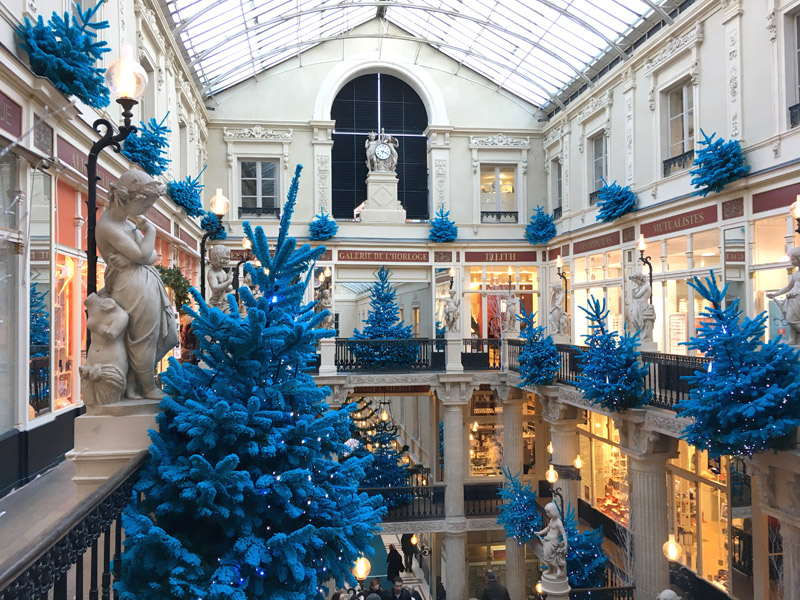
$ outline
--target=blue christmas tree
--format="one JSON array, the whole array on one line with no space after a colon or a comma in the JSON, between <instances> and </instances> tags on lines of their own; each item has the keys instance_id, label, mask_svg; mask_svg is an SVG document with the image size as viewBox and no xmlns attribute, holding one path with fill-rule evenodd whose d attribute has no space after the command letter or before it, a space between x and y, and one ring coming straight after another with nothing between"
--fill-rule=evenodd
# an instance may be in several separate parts
<instances>
[{"instance_id":1,"label":"blue christmas tree","mask_svg":"<svg viewBox=\"0 0 800 600\"><path fill-rule=\"evenodd\" d=\"M556 236L557 232L552 214L544 212L543 207L537 205L525 229L525 237L532 245L543 245Z\"/></svg>"},{"instance_id":2,"label":"blue christmas tree","mask_svg":"<svg viewBox=\"0 0 800 600\"><path fill-rule=\"evenodd\" d=\"M179 181L175 180L171 181L167 184L167 194L174 203L184 209L187 215L191 217L196 217L204 214L201 193L205 186L199 183L200 177L207 167L205 165L195 178L187 176L185 180Z\"/></svg>"},{"instance_id":3,"label":"blue christmas tree","mask_svg":"<svg viewBox=\"0 0 800 600\"><path fill-rule=\"evenodd\" d=\"M166 394L157 417L158 431L151 431L150 459L145 465L131 501L122 516L126 534L118 594L122 600L193 600L308 599L323 600L327 581L356 583L350 571L359 554L370 553L371 541L383 513L379 497L370 498L356 491L370 458L336 461L350 433L352 405L332 411L324 400L331 390L316 386L310 371L317 341L334 333L319 327L327 312L314 313L314 303L303 302L314 264L325 248L298 247L288 233L298 187L299 166L286 203L274 249L270 249L264 230L243 224L256 256L266 269L244 266L264 295L256 299L245 286L239 292L247 310L244 318L234 309L229 315L208 306L194 289L198 312L189 309L200 348L196 351L204 367L172 360L162 379Z\"/></svg>"},{"instance_id":4,"label":"blue christmas tree","mask_svg":"<svg viewBox=\"0 0 800 600\"><path fill-rule=\"evenodd\" d=\"M46 25L40 15L35 25L26 17L24 23L15 28L15 35L20 39L20 45L28 55L31 68L36 75L47 77L63 94L75 96L88 105L97 108L107 107L111 98L104 82L105 69L96 66L97 61L102 60L103 54L110 51L106 41L97 41L97 31L108 28L108 21L92 21L105 0L101 0L92 8L84 11L80 3L75 4L77 15L70 16L66 11L62 18L55 11Z\"/></svg>"},{"instance_id":5,"label":"blue christmas tree","mask_svg":"<svg viewBox=\"0 0 800 600\"><path fill-rule=\"evenodd\" d=\"M402 461L408 450L408 446L404 445L397 450L398 428L391 420L391 416L385 408L379 412L367 433L363 443L373 458L371 463L364 468L365 474L361 487L384 488L408 486L408 464ZM408 494L384 494L384 503L388 508L408 504L412 497Z\"/></svg>"},{"instance_id":6,"label":"blue christmas tree","mask_svg":"<svg viewBox=\"0 0 800 600\"><path fill-rule=\"evenodd\" d=\"M210 211L206 211L200 223L202 229L207 232L215 232L208 238L214 240L223 240L227 238L227 232L222 224L218 215Z\"/></svg>"},{"instance_id":7,"label":"blue christmas tree","mask_svg":"<svg viewBox=\"0 0 800 600\"><path fill-rule=\"evenodd\" d=\"M604 185L598 191L598 204L599 211L596 217L596 221L601 222L611 222L624 215L635 210L638 197L631 191L630 186L621 187L616 181L609 185L603 178Z\"/></svg>"},{"instance_id":8,"label":"blue christmas tree","mask_svg":"<svg viewBox=\"0 0 800 600\"><path fill-rule=\"evenodd\" d=\"M449 220L450 211L445 212L443 206L441 206L434 217L430 222L429 240L439 243L456 241L458 234L458 229L454 221Z\"/></svg>"},{"instance_id":9,"label":"blue christmas tree","mask_svg":"<svg viewBox=\"0 0 800 600\"><path fill-rule=\"evenodd\" d=\"M695 194L704 197L711 192L721 192L725 185L743 177L750 171L750 166L745 164L745 159L739 140L730 140L726 142L721 138L714 140L715 132L709 138L701 128L701 133L704 139L697 142L705 147L697 150L693 169L689 172L692 176L691 183L695 189Z\"/></svg>"},{"instance_id":10,"label":"blue christmas tree","mask_svg":"<svg viewBox=\"0 0 800 600\"><path fill-rule=\"evenodd\" d=\"M169 115L169 111L159 124L153 117L147 124L141 122L138 130L133 132L125 139L121 153L133 162L137 163L150 175L154 177L164 173L170 161L166 156L166 149L169 145L167 134L172 131L164 125Z\"/></svg>"},{"instance_id":11,"label":"blue christmas tree","mask_svg":"<svg viewBox=\"0 0 800 600\"><path fill-rule=\"evenodd\" d=\"M602 303L591 295L587 307L579 307L586 313L589 324L590 333L585 337L588 349L579 355L581 372L575 384L587 400L608 410L620 412L641 406L649 399L651 393L646 387L645 380L648 370L647 366L638 361L640 354L636 349L639 344L639 331L632 335L626 332L621 336L615 331L607 331L608 311L605 298Z\"/></svg>"},{"instance_id":12,"label":"blue christmas tree","mask_svg":"<svg viewBox=\"0 0 800 600\"><path fill-rule=\"evenodd\" d=\"M390 271L382 266L370 294L370 310L367 319L362 322L366 324L362 331L354 329L352 340L412 340L411 326L406 326L399 318L399 309L396 299L396 292L389 282ZM362 364L381 369L400 368L410 365L417 358L418 346L412 343L390 344L371 343L356 345L353 352L357 360Z\"/></svg>"},{"instance_id":13,"label":"blue christmas tree","mask_svg":"<svg viewBox=\"0 0 800 600\"><path fill-rule=\"evenodd\" d=\"M603 528L579 532L574 509L569 503L563 522L567 536L568 548L566 560L569 583L574 588L594 588L603 586L605 568L608 557L602 547L603 539ZM503 471L509 484L498 492L503 501L497 521L502 526L508 537L512 537L521 544L534 540L536 532L543 528L542 508L537 501L537 494L531 487L530 482L523 482L504 467Z\"/></svg>"},{"instance_id":14,"label":"blue christmas tree","mask_svg":"<svg viewBox=\"0 0 800 600\"><path fill-rule=\"evenodd\" d=\"M309 239L316 241L321 241L329 239L336 235L338 231L338 226L328 213L322 211L321 213L317 214L309 224Z\"/></svg>"},{"instance_id":15,"label":"blue christmas tree","mask_svg":"<svg viewBox=\"0 0 800 600\"><path fill-rule=\"evenodd\" d=\"M520 380L517 386L521 388L526 386L545 385L552 383L561 363L558 351L551 337L545 334L545 327L537 326L535 322L536 312L527 313L523 305L521 312L517 317L523 326L519 336L525 341L518 359L519 366Z\"/></svg>"},{"instance_id":16,"label":"blue christmas tree","mask_svg":"<svg viewBox=\"0 0 800 600\"><path fill-rule=\"evenodd\" d=\"M800 424L800 352L777 339L763 342L767 318L766 311L752 319L742 318L738 298L731 300L723 307L727 286L720 290L713 272L703 282L697 277L689 283L701 297L710 303L699 316L706 318L686 346L702 352L710 360L708 368L685 378L691 386L689 398L676 406L681 415L694 419L684 430L682 437L694 446L707 450L712 457L723 455L751 455L779 444L783 437L792 434Z\"/></svg>"},{"instance_id":17,"label":"blue christmas tree","mask_svg":"<svg viewBox=\"0 0 800 600\"><path fill-rule=\"evenodd\" d=\"M569 583L572 588L596 588L603 587L605 582L604 576L607 562L609 558L602 546L604 539L602 526L596 529L579 530L574 507L569 503L566 509L566 514L563 521L568 540L567 569Z\"/></svg>"},{"instance_id":18,"label":"blue christmas tree","mask_svg":"<svg viewBox=\"0 0 800 600\"><path fill-rule=\"evenodd\" d=\"M30 345L33 346L47 347L46 352L49 352L50 334L50 314L47 308L46 297L49 291L40 292L38 289L38 283L31 283L29 292L30 302ZM31 356L38 356L43 354L38 350Z\"/></svg>"}]
</instances>

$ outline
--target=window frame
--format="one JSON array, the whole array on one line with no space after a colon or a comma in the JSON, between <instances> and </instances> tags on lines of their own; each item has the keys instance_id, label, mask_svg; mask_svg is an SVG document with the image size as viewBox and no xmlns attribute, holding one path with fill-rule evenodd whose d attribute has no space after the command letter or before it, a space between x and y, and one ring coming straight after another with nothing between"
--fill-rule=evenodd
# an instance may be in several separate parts
<instances>
[{"instance_id":1,"label":"window frame","mask_svg":"<svg viewBox=\"0 0 800 600\"><path fill-rule=\"evenodd\" d=\"M513 176L513 192L513 199L511 211L519 211L519 200L518 185L517 164L492 161L480 162L479 171L479 177L482 178L484 174L484 169L494 168L494 172L493 193L494 199L492 206L496 212L505 212L502 203L502 195L500 179L501 170L507 169L510 170ZM490 205L484 203L483 198L484 193L482 190L480 200L481 210Z\"/></svg>"},{"instance_id":2,"label":"window frame","mask_svg":"<svg viewBox=\"0 0 800 600\"><path fill-rule=\"evenodd\" d=\"M265 157L253 158L240 157L237 162L238 168L237 178L238 186L238 209L239 217L250 216L255 216L259 218L272 218L279 219L282 210L281 193L280 160L276 158ZM243 169L245 163L255 163L256 180L256 207L243 207L243 201L245 197L252 198L251 194L246 196L243 192L243 184L245 180ZM268 208L264 205L263 186L264 181L262 167L265 162L274 165L274 197L273 206ZM255 212L245 212L246 209ZM254 178L245 178L250 181Z\"/></svg>"},{"instance_id":3,"label":"window frame","mask_svg":"<svg viewBox=\"0 0 800 600\"><path fill-rule=\"evenodd\" d=\"M589 138L589 144L591 148L591 153L589 157L591 178L590 183L591 188L590 193L597 191L604 186L602 178L608 178L608 147L607 138L603 129L599 133ZM599 158L596 154L596 142L601 142L602 149ZM598 160L600 164L600 177L598 177Z\"/></svg>"},{"instance_id":4,"label":"window frame","mask_svg":"<svg viewBox=\"0 0 800 600\"><path fill-rule=\"evenodd\" d=\"M696 142L694 87L690 81L685 80L663 91L665 102L666 147L665 152L667 160L694 150ZM679 91L681 92L682 107L679 115L671 116L672 100L673 94ZM681 130L681 139L673 142L671 125L673 120L679 118L683 119ZM673 154L672 147L681 144L681 151ZM691 116L691 124L692 136L689 135L689 120L688 116ZM687 101L691 102L691 106L687 109Z\"/></svg>"}]
</instances>

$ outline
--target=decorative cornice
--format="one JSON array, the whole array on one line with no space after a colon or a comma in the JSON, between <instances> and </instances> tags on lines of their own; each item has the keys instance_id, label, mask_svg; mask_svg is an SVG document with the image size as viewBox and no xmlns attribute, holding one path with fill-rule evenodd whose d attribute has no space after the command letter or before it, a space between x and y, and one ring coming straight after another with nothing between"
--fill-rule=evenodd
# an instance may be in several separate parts
<instances>
[{"instance_id":1,"label":"decorative cornice","mask_svg":"<svg viewBox=\"0 0 800 600\"><path fill-rule=\"evenodd\" d=\"M503 527L498 524L496 518L467 518L467 531L482 531L503 529Z\"/></svg>"},{"instance_id":2,"label":"decorative cornice","mask_svg":"<svg viewBox=\"0 0 800 600\"><path fill-rule=\"evenodd\" d=\"M499 147L526 148L530 148L530 138L509 137L502 133L497 133L496 135L485 137L480 137L470 136L470 147Z\"/></svg>"},{"instance_id":3,"label":"decorative cornice","mask_svg":"<svg viewBox=\"0 0 800 600\"><path fill-rule=\"evenodd\" d=\"M561 121L552 129L545 135L543 142L543 146L546 148L552 145L561 138L564 132L565 127L563 121Z\"/></svg>"},{"instance_id":4,"label":"decorative cornice","mask_svg":"<svg viewBox=\"0 0 800 600\"><path fill-rule=\"evenodd\" d=\"M671 437L680 437L686 427L693 421L684 417L679 417L675 415L662 414L658 413L653 410L648 410L646 414L644 426L648 429L662 433Z\"/></svg>"},{"instance_id":5,"label":"decorative cornice","mask_svg":"<svg viewBox=\"0 0 800 600\"><path fill-rule=\"evenodd\" d=\"M652 76L653 72L670 61L676 56L696 44L702 43L704 36L704 28L702 22L698 22L694 28L689 32L681 36L668 38L664 44L654 57L645 60L644 65L644 72L647 77Z\"/></svg>"},{"instance_id":6,"label":"decorative cornice","mask_svg":"<svg viewBox=\"0 0 800 600\"><path fill-rule=\"evenodd\" d=\"M427 533L442 532L446 532L446 522L443 518L438 520L408 521L388 522L384 520L381 524L382 534L388 534L418 533L421 530Z\"/></svg>"},{"instance_id":7,"label":"decorative cornice","mask_svg":"<svg viewBox=\"0 0 800 600\"><path fill-rule=\"evenodd\" d=\"M223 128L223 133L225 141L259 140L275 141L291 143L293 130L292 129L284 130L278 130L266 129L258 124L250 128L235 129Z\"/></svg>"},{"instance_id":8,"label":"decorative cornice","mask_svg":"<svg viewBox=\"0 0 800 600\"><path fill-rule=\"evenodd\" d=\"M577 114L576 122L580 124L601 109L612 104L613 104L613 95L611 91L609 91L599 97L593 97L589 100L587 105Z\"/></svg>"}]
</instances>

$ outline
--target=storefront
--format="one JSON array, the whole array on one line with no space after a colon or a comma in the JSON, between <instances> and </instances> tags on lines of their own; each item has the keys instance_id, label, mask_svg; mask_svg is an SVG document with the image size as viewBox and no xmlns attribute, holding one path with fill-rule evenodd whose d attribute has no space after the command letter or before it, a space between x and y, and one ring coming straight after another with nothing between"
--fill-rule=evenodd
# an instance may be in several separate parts
<instances>
[{"instance_id":1,"label":"storefront","mask_svg":"<svg viewBox=\"0 0 800 600\"><path fill-rule=\"evenodd\" d=\"M467 545L468 579L467 589L469 598L481 598L484 587L486 583L485 574L487 570L494 570L499 581L508 582L509 578L506 568L506 543L517 543L511 538L505 538L502 530L491 531L469 532ZM525 589L531 591L539 581L541 571L539 561L529 544L524 544L525 558Z\"/></svg>"}]
</instances>

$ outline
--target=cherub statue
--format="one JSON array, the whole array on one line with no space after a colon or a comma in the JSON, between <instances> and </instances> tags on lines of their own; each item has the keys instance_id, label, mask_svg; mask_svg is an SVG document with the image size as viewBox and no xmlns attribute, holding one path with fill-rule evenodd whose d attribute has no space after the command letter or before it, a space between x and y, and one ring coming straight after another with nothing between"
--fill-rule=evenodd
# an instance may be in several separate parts
<instances>
[{"instance_id":1,"label":"cherub statue","mask_svg":"<svg viewBox=\"0 0 800 600\"><path fill-rule=\"evenodd\" d=\"M233 272L228 273L223 269L230 263L230 248L219 244L212 247L209 253L210 268L207 274L207 279L211 294L208 303L211 306L215 306L227 314L231 311L227 298L227 292L232 291Z\"/></svg>"},{"instance_id":2,"label":"cherub statue","mask_svg":"<svg viewBox=\"0 0 800 600\"><path fill-rule=\"evenodd\" d=\"M129 322L129 316L110 296L91 293L84 302L87 309L87 328L91 334L91 344L87 353L85 364L79 367L84 404L88 407L118 403L121 399L125 390L128 370L128 359L125 344L125 332Z\"/></svg>"},{"instance_id":3,"label":"cherub statue","mask_svg":"<svg viewBox=\"0 0 800 600\"><path fill-rule=\"evenodd\" d=\"M126 312L129 318L124 341L128 359L126 397L160 399L164 393L155 385L155 365L178 341L177 324L172 306L159 274L152 265L158 258L155 248L155 227L144 215L165 191L165 186L142 171L133 169L124 173L110 188L111 201L98 220L96 231L97 247L107 266L105 272L105 287L98 295L111 297L120 308Z\"/></svg>"},{"instance_id":4,"label":"cherub statue","mask_svg":"<svg viewBox=\"0 0 800 600\"><path fill-rule=\"evenodd\" d=\"M455 298L456 292L450 289L449 296L445 301L444 316L445 326L447 331L457 331L459 325L460 315L460 311L459 309L461 300Z\"/></svg>"},{"instance_id":5,"label":"cherub statue","mask_svg":"<svg viewBox=\"0 0 800 600\"><path fill-rule=\"evenodd\" d=\"M789 340L789 344L795 346L800 344L800 270L797 270L790 276L786 286L780 290L766 294L768 298L773 299L782 294L787 294L784 301L776 301L785 318L788 328ZM795 267L800 267L800 247L789 250L788 254L792 265Z\"/></svg>"},{"instance_id":6,"label":"cherub statue","mask_svg":"<svg viewBox=\"0 0 800 600\"><path fill-rule=\"evenodd\" d=\"M511 294L507 299L506 303L505 322L505 330L508 332L512 332L516 331L518 322L517 315L519 311L519 301L515 294Z\"/></svg>"},{"instance_id":7,"label":"cherub statue","mask_svg":"<svg viewBox=\"0 0 800 600\"><path fill-rule=\"evenodd\" d=\"M545 513L549 519L547 526L543 529L535 533L541 543L541 548L536 544L534 548L537 554L541 551L540 559L546 564L547 568L544 574L554 579L567 579L566 558L568 547L566 534L556 503L551 502L544 506Z\"/></svg>"}]
</instances>

